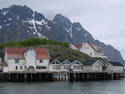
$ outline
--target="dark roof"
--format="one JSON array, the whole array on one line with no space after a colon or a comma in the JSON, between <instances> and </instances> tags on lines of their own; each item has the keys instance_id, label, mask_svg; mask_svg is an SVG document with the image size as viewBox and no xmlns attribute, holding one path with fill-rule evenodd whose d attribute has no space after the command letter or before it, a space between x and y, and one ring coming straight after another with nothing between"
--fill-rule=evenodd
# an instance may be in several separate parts
<instances>
[{"instance_id":1,"label":"dark roof","mask_svg":"<svg viewBox=\"0 0 125 94\"><path fill-rule=\"evenodd\" d=\"M67 60L64 61L60 63L64 64L68 63L66 64L71 64L71 62Z\"/></svg>"},{"instance_id":2,"label":"dark roof","mask_svg":"<svg viewBox=\"0 0 125 94\"><path fill-rule=\"evenodd\" d=\"M59 64L60 64L60 61L56 59L48 63L52 64L56 64L54 63Z\"/></svg>"},{"instance_id":3,"label":"dark roof","mask_svg":"<svg viewBox=\"0 0 125 94\"><path fill-rule=\"evenodd\" d=\"M108 62L114 66L122 66L124 65L118 62L110 62L112 61Z\"/></svg>"},{"instance_id":4,"label":"dark roof","mask_svg":"<svg viewBox=\"0 0 125 94\"><path fill-rule=\"evenodd\" d=\"M85 65L90 65L94 64L97 60L87 60L82 64Z\"/></svg>"}]
</instances>

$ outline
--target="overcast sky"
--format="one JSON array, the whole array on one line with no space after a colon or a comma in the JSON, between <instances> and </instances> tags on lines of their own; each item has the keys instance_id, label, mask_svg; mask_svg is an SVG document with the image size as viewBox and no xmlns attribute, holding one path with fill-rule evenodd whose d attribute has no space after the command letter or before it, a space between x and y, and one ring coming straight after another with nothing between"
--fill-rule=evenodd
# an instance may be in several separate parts
<instances>
[{"instance_id":1,"label":"overcast sky","mask_svg":"<svg viewBox=\"0 0 125 94\"><path fill-rule=\"evenodd\" d=\"M94 38L104 42L107 44L111 44L121 52L124 58L125 58L125 36L125 0L0 0L0 8L6 7L12 5L12 4L25 5L29 6L30 8L44 14L48 19L52 19L56 14L60 13L65 16L69 18L72 22L80 22L84 28L90 32L94 37Z\"/></svg>"}]
</instances>

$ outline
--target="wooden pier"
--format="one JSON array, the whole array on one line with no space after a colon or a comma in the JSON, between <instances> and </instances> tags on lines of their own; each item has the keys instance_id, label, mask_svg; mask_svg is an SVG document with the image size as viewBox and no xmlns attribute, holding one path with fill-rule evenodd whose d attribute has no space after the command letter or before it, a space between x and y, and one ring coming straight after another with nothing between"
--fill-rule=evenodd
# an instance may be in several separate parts
<instances>
[{"instance_id":1,"label":"wooden pier","mask_svg":"<svg viewBox=\"0 0 125 94\"><path fill-rule=\"evenodd\" d=\"M119 79L123 78L123 74L124 76L125 74L117 73L103 73L105 72L101 73L96 73L94 72L88 73L74 72L76 73L72 72L49 72L51 73L47 72L43 72L41 73L0 73L0 81L19 82L33 82L48 81L82 81L97 80L112 80Z\"/></svg>"}]
</instances>

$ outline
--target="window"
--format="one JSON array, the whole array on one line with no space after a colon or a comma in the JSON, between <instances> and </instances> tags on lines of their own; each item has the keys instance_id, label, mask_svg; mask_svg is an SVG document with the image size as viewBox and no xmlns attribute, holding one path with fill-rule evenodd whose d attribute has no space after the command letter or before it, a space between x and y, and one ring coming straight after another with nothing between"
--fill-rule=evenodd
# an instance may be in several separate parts
<instances>
[{"instance_id":1,"label":"window","mask_svg":"<svg viewBox=\"0 0 125 94\"><path fill-rule=\"evenodd\" d=\"M16 66L16 71L18 68L18 66Z\"/></svg>"},{"instance_id":2,"label":"window","mask_svg":"<svg viewBox=\"0 0 125 94\"><path fill-rule=\"evenodd\" d=\"M15 63L19 63L19 59L15 59Z\"/></svg>"},{"instance_id":3,"label":"window","mask_svg":"<svg viewBox=\"0 0 125 94\"><path fill-rule=\"evenodd\" d=\"M53 69L55 69L55 65L53 65Z\"/></svg>"},{"instance_id":4,"label":"window","mask_svg":"<svg viewBox=\"0 0 125 94\"><path fill-rule=\"evenodd\" d=\"M92 56L92 53L90 53L90 56Z\"/></svg>"},{"instance_id":5,"label":"window","mask_svg":"<svg viewBox=\"0 0 125 94\"><path fill-rule=\"evenodd\" d=\"M20 66L20 70L22 70L22 66Z\"/></svg>"},{"instance_id":6,"label":"window","mask_svg":"<svg viewBox=\"0 0 125 94\"><path fill-rule=\"evenodd\" d=\"M72 69L76 69L76 66L72 66L75 68Z\"/></svg>"},{"instance_id":7,"label":"window","mask_svg":"<svg viewBox=\"0 0 125 94\"><path fill-rule=\"evenodd\" d=\"M60 70L61 68L61 66L60 65L56 65L56 70Z\"/></svg>"},{"instance_id":8,"label":"window","mask_svg":"<svg viewBox=\"0 0 125 94\"><path fill-rule=\"evenodd\" d=\"M60 70L61 69L61 65L59 64L55 64L54 66L53 64L53 69L56 70Z\"/></svg>"},{"instance_id":9,"label":"window","mask_svg":"<svg viewBox=\"0 0 125 94\"><path fill-rule=\"evenodd\" d=\"M40 60L40 63L43 63L43 60Z\"/></svg>"},{"instance_id":10,"label":"window","mask_svg":"<svg viewBox=\"0 0 125 94\"><path fill-rule=\"evenodd\" d=\"M27 66L25 66L25 69L27 69Z\"/></svg>"},{"instance_id":11,"label":"window","mask_svg":"<svg viewBox=\"0 0 125 94\"><path fill-rule=\"evenodd\" d=\"M66 65L64 65L64 69L66 69Z\"/></svg>"},{"instance_id":12,"label":"window","mask_svg":"<svg viewBox=\"0 0 125 94\"><path fill-rule=\"evenodd\" d=\"M36 66L36 69L47 69L47 67L45 66Z\"/></svg>"}]
</instances>

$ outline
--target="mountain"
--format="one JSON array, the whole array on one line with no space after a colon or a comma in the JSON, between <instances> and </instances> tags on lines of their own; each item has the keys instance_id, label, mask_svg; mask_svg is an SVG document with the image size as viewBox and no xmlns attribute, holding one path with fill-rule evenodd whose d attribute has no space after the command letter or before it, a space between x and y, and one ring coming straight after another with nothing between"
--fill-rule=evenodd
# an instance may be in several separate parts
<instances>
[{"instance_id":1,"label":"mountain","mask_svg":"<svg viewBox=\"0 0 125 94\"><path fill-rule=\"evenodd\" d=\"M81 24L77 22L72 23L69 19L60 14L57 14L52 21L51 21L44 17L44 15L33 10L26 6L23 6L13 5L7 8L4 8L0 10L0 43L4 42L13 41L17 41L30 38L44 38L52 40L65 41L76 44L81 44L81 43L89 41L96 44L101 47L104 51L104 54L114 61L118 61L123 63L125 62L122 57L119 51L110 45L107 45L103 43L98 40L95 40L91 34L81 26Z\"/></svg>"}]
</instances>

